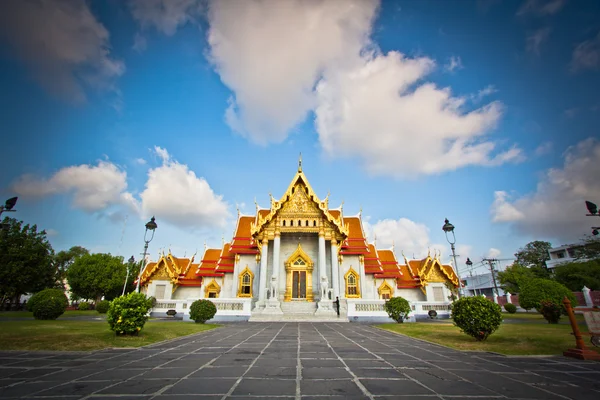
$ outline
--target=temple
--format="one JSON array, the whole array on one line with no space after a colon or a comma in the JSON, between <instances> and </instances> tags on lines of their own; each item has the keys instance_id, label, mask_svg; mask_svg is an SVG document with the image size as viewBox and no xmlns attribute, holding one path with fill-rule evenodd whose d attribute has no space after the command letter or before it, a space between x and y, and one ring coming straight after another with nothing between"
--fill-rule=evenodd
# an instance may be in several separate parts
<instances>
[{"instance_id":1,"label":"temple","mask_svg":"<svg viewBox=\"0 0 600 400\"><path fill-rule=\"evenodd\" d=\"M211 299L217 306L216 321L243 320L257 321L290 320L384 321L388 319L383 307L387 298L401 296L410 301L412 308L411 319L428 318L431 309L441 316L448 314L453 289L458 286L458 279L451 265L443 265L437 252L422 259L407 259L403 253L398 257L394 249L381 249L368 241L363 228L361 215L344 215L343 207L329 208L329 195L322 200L318 197L304 174L300 160L295 176L279 201L271 196L269 209L257 206L255 215L243 215L238 212L236 228L231 239L218 248L205 248L201 257L179 258L169 252L160 254L157 261L147 263L140 277L142 290L157 299L153 314L162 315L169 310L174 310L185 319L189 319L188 306L195 300L201 298ZM337 297L340 301L340 317L336 312L334 304Z\"/></svg>"}]
</instances>

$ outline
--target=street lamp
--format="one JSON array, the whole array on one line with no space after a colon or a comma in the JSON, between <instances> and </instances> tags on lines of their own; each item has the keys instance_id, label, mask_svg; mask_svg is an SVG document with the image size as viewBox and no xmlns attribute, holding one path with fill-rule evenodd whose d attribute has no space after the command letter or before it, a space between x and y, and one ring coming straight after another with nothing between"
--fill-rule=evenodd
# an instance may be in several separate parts
<instances>
[{"instance_id":1,"label":"street lamp","mask_svg":"<svg viewBox=\"0 0 600 400\"><path fill-rule=\"evenodd\" d=\"M6 201L4 205L0 205L0 217L2 213L6 211L10 212L14 212L18 211L13 209L17 202L18 198L19 197L14 197L7 200Z\"/></svg>"},{"instance_id":2,"label":"street lamp","mask_svg":"<svg viewBox=\"0 0 600 400\"><path fill-rule=\"evenodd\" d=\"M463 293L462 284L456 259L455 248L455 243L456 241L454 231L454 227L446 217L445 222L442 228L445 233L447 241L451 246L452 253L454 261L454 268L455 268L459 283L459 288L458 295L459 299ZM448 233L452 233L452 241L449 236Z\"/></svg>"},{"instance_id":3,"label":"street lamp","mask_svg":"<svg viewBox=\"0 0 600 400\"><path fill-rule=\"evenodd\" d=\"M124 296L128 280L130 270L131 266L135 263L135 260L133 254L128 261L127 272L125 282L123 287L122 296Z\"/></svg>"},{"instance_id":4,"label":"street lamp","mask_svg":"<svg viewBox=\"0 0 600 400\"><path fill-rule=\"evenodd\" d=\"M158 227L155 221L155 217L153 216L148 223L145 224L146 230L145 229L144 240L145 244L144 247L143 258L140 263L140 267L137 281L136 290L139 294L140 290L140 285L142 269L146 258L148 246L149 242L151 242L153 238L155 230ZM152 232L150 239L147 239L148 230Z\"/></svg>"},{"instance_id":5,"label":"street lamp","mask_svg":"<svg viewBox=\"0 0 600 400\"><path fill-rule=\"evenodd\" d=\"M587 217L588 216L600 216L600 213L598 213L598 208L596 204L589 201L585 201L586 207L588 211ZM600 227L591 227L593 236L597 236L599 233Z\"/></svg>"}]
</instances>

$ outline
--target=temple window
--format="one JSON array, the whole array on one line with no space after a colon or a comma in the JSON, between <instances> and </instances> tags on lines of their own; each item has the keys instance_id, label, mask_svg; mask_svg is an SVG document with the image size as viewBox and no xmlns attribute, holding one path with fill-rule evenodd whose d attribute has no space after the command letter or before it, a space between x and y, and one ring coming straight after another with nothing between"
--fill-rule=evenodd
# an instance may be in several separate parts
<instances>
[{"instance_id":1,"label":"temple window","mask_svg":"<svg viewBox=\"0 0 600 400\"><path fill-rule=\"evenodd\" d=\"M285 228L286 224L286 221L284 220L283 219L282 224Z\"/></svg>"},{"instance_id":2,"label":"temple window","mask_svg":"<svg viewBox=\"0 0 600 400\"><path fill-rule=\"evenodd\" d=\"M384 299L387 300L391 298L393 293L393 289L392 288L388 283L384 281L378 289L378 294L379 292L380 299Z\"/></svg>"},{"instance_id":3,"label":"temple window","mask_svg":"<svg viewBox=\"0 0 600 400\"><path fill-rule=\"evenodd\" d=\"M246 268L241 272L239 276L239 280L238 297L252 297L252 290L254 275L247 265Z\"/></svg>"},{"instance_id":4,"label":"temple window","mask_svg":"<svg viewBox=\"0 0 600 400\"><path fill-rule=\"evenodd\" d=\"M157 299L164 299L166 287L166 285L157 285L156 284L154 297Z\"/></svg>"},{"instance_id":5,"label":"temple window","mask_svg":"<svg viewBox=\"0 0 600 400\"><path fill-rule=\"evenodd\" d=\"M294 220L290 220L290 226L294 226L293 221Z\"/></svg>"},{"instance_id":6,"label":"temple window","mask_svg":"<svg viewBox=\"0 0 600 400\"><path fill-rule=\"evenodd\" d=\"M346 298L356 298L360 297L359 282L359 277L357 273L351 267L349 271L345 274L346 288Z\"/></svg>"},{"instance_id":7,"label":"temple window","mask_svg":"<svg viewBox=\"0 0 600 400\"><path fill-rule=\"evenodd\" d=\"M309 222L307 219L306 222L305 226L309 227L307 226L309 226Z\"/></svg>"},{"instance_id":8,"label":"temple window","mask_svg":"<svg viewBox=\"0 0 600 400\"><path fill-rule=\"evenodd\" d=\"M313 220L313 226L316 227L317 225L317 221L315 220Z\"/></svg>"},{"instance_id":9,"label":"temple window","mask_svg":"<svg viewBox=\"0 0 600 400\"><path fill-rule=\"evenodd\" d=\"M444 298L443 287L433 287L433 297L434 297L433 301L439 302L444 301Z\"/></svg>"},{"instance_id":10,"label":"temple window","mask_svg":"<svg viewBox=\"0 0 600 400\"><path fill-rule=\"evenodd\" d=\"M301 220L298 220L298 225L300 228L301 224Z\"/></svg>"},{"instance_id":11,"label":"temple window","mask_svg":"<svg viewBox=\"0 0 600 400\"><path fill-rule=\"evenodd\" d=\"M205 287L205 298L218 298L220 293L221 288L220 287L214 279Z\"/></svg>"}]
</instances>

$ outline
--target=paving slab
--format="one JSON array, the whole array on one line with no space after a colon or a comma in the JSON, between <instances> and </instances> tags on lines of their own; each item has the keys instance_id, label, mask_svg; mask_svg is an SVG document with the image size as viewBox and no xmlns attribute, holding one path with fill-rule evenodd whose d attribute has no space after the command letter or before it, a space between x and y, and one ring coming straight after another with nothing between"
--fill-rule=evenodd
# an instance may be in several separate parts
<instances>
[{"instance_id":1,"label":"paving slab","mask_svg":"<svg viewBox=\"0 0 600 400\"><path fill-rule=\"evenodd\" d=\"M0 400L57 398L93 400L112 399L186 400L191 399L290 399L299 400L322 399L333 400L434 398L439 399L600 399L600 363L575 360L563 357L509 357L483 352L463 352L384 331L363 324L293 322L230 323L219 329L137 349L111 349L93 352L0 352Z\"/></svg>"}]
</instances>

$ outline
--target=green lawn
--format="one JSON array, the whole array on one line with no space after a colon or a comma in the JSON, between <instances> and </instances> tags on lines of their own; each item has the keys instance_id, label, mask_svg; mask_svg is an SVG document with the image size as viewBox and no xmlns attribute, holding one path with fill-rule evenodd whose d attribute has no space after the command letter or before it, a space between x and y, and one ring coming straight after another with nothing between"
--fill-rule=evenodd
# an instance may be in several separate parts
<instances>
[{"instance_id":1,"label":"green lawn","mask_svg":"<svg viewBox=\"0 0 600 400\"><path fill-rule=\"evenodd\" d=\"M25 320L1 321L0 338L0 350L47 350L70 351L85 351L96 350L111 347L139 347L162 341L200 332L218 327L218 325L210 324L198 324L190 322L177 321L161 322L148 322L138 336L131 337L117 336L109 328L108 323L95 321L80 321L67 318L51 321ZM79 314L82 311L74 311Z\"/></svg>"},{"instance_id":2,"label":"green lawn","mask_svg":"<svg viewBox=\"0 0 600 400\"><path fill-rule=\"evenodd\" d=\"M65 313L59 317L59 319L70 318L80 316L101 316L104 314L100 314L94 310L78 311L80 310L73 310L71 311L65 311ZM33 313L26 311L2 311L0 314L0 319L5 318L33 318Z\"/></svg>"},{"instance_id":3,"label":"green lawn","mask_svg":"<svg viewBox=\"0 0 600 400\"><path fill-rule=\"evenodd\" d=\"M532 322L536 322L547 323L542 314L533 311L525 313L516 313L512 314L508 313L503 313L503 320L523 320ZM569 318L566 316L562 316L559 323L569 324ZM585 317L581 314L575 314L576 320L579 322L583 322Z\"/></svg>"},{"instance_id":4,"label":"green lawn","mask_svg":"<svg viewBox=\"0 0 600 400\"><path fill-rule=\"evenodd\" d=\"M570 325L560 324L556 325L548 324L540 324L535 320L530 323L503 323L500 328L485 341L479 342L473 338L461 332L459 328L450 323L419 323L385 324L377 326L383 329L440 344L460 350L487 351L510 355L558 355L569 348L575 347L575 342ZM589 336L584 335L585 345L592 349L598 349L589 343ZM582 331L587 331L585 327L579 326Z\"/></svg>"}]
</instances>

